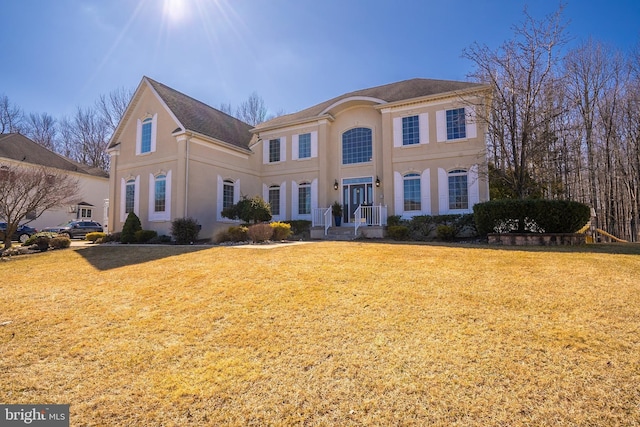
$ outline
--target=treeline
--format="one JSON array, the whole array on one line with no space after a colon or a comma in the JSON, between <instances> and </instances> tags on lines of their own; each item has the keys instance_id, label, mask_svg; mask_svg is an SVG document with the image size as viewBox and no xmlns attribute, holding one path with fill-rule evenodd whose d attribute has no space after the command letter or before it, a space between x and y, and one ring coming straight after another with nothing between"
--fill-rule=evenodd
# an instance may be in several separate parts
<instances>
[{"instance_id":1,"label":"treeline","mask_svg":"<svg viewBox=\"0 0 640 427\"><path fill-rule=\"evenodd\" d=\"M491 198L541 198L574 200L588 204L596 213L596 226L624 239L638 241L640 174L640 46L626 53L591 38L567 50L568 35L561 7L556 12L538 21L525 12L525 20L515 31L513 37L495 50L476 43L463 53L475 64L473 79L492 85L491 101L488 109L477 108L477 117L488 122L488 150Z\"/></svg>"}]
</instances>

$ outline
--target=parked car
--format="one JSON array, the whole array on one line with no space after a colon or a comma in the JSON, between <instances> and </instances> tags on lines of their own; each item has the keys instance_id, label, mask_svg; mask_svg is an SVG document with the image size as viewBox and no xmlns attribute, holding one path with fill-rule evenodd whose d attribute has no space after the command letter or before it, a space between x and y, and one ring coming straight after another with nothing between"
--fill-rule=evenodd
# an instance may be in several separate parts
<instances>
[{"instance_id":1,"label":"parked car","mask_svg":"<svg viewBox=\"0 0 640 427\"><path fill-rule=\"evenodd\" d=\"M18 227L16 231L12 236L12 240L16 240L22 243L26 242L31 235L38 233L36 229L23 224ZM4 238L4 233L7 228L7 222L0 222L0 237Z\"/></svg>"},{"instance_id":2,"label":"parked car","mask_svg":"<svg viewBox=\"0 0 640 427\"><path fill-rule=\"evenodd\" d=\"M70 221L67 223L53 227L46 227L41 231L57 233L61 235L65 235L70 238L84 238L87 233L96 232L103 232L103 228L100 223L92 221Z\"/></svg>"}]
</instances>

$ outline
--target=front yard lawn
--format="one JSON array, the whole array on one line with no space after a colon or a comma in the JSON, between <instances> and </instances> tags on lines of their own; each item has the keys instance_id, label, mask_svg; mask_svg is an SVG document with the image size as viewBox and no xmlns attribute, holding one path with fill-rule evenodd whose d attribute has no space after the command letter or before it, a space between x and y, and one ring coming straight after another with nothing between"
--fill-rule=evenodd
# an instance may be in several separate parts
<instances>
[{"instance_id":1,"label":"front yard lawn","mask_svg":"<svg viewBox=\"0 0 640 427\"><path fill-rule=\"evenodd\" d=\"M570 248L501 249L482 246L323 242L263 249L228 247L149 247L99 246L44 253L0 261L0 403L70 403L72 425L146 426L225 425L386 425L483 426L640 425L640 259L638 246L603 246L598 249Z\"/></svg>"}]
</instances>

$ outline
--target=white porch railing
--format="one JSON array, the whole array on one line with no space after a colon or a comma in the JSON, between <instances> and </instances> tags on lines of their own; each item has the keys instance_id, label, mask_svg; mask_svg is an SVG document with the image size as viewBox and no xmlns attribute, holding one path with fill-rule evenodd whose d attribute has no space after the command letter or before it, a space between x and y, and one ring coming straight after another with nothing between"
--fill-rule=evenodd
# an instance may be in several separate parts
<instances>
[{"instance_id":1,"label":"white porch railing","mask_svg":"<svg viewBox=\"0 0 640 427\"><path fill-rule=\"evenodd\" d=\"M324 226L324 234L327 235L329 227L331 227L332 222L331 207L327 208L319 208L313 209L312 222L312 227L320 226Z\"/></svg>"},{"instance_id":2,"label":"white porch railing","mask_svg":"<svg viewBox=\"0 0 640 427\"><path fill-rule=\"evenodd\" d=\"M360 205L355 212L355 234L357 237L359 227L364 226L384 226L387 222L387 207L382 205L376 206L366 206Z\"/></svg>"}]
</instances>

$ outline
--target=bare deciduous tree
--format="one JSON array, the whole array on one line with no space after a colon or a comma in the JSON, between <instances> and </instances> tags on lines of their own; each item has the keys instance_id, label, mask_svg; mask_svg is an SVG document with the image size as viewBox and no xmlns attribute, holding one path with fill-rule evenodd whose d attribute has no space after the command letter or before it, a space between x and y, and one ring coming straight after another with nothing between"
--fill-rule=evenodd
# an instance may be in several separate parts
<instances>
[{"instance_id":1,"label":"bare deciduous tree","mask_svg":"<svg viewBox=\"0 0 640 427\"><path fill-rule=\"evenodd\" d=\"M51 116L46 113L36 114L38 113L30 113L27 118L25 128L25 135L37 143L52 151L57 151L56 142L57 131L56 120Z\"/></svg>"},{"instance_id":2,"label":"bare deciduous tree","mask_svg":"<svg viewBox=\"0 0 640 427\"><path fill-rule=\"evenodd\" d=\"M112 91L106 95L101 95L96 102L96 109L106 124L110 135L114 132L117 126L122 118L133 95L133 91L122 87Z\"/></svg>"},{"instance_id":3,"label":"bare deciduous tree","mask_svg":"<svg viewBox=\"0 0 640 427\"><path fill-rule=\"evenodd\" d=\"M23 119L24 115L21 108L16 105L12 104L8 97L5 95L0 95L0 133L17 133L22 131Z\"/></svg>"},{"instance_id":4,"label":"bare deciduous tree","mask_svg":"<svg viewBox=\"0 0 640 427\"><path fill-rule=\"evenodd\" d=\"M79 188L79 184L77 179L64 171L43 167L16 166L9 164L0 164L0 216L8 225L3 237L5 249L11 247L11 236L17 229L21 221L29 215L34 219L38 217L46 210L75 203Z\"/></svg>"},{"instance_id":5,"label":"bare deciduous tree","mask_svg":"<svg viewBox=\"0 0 640 427\"><path fill-rule=\"evenodd\" d=\"M109 137L111 133L107 122L100 114L96 108L89 107L85 109L78 107L74 116L70 118L65 117L61 122L60 129L61 135L63 140L62 149L64 155L74 160L87 165L105 170L109 169L109 160L106 150Z\"/></svg>"},{"instance_id":6,"label":"bare deciduous tree","mask_svg":"<svg viewBox=\"0 0 640 427\"><path fill-rule=\"evenodd\" d=\"M254 126L266 120L267 110L264 101L256 92L253 92L246 101L243 102L238 108L236 114L237 118L253 126Z\"/></svg>"}]
</instances>

